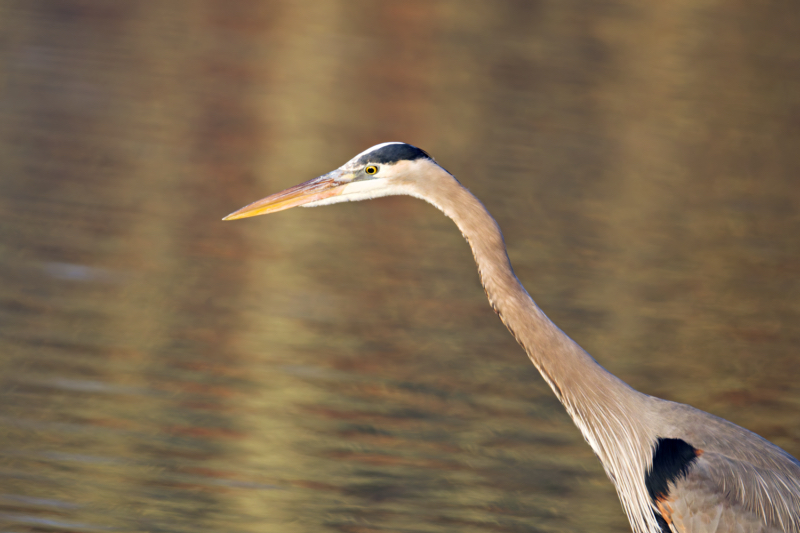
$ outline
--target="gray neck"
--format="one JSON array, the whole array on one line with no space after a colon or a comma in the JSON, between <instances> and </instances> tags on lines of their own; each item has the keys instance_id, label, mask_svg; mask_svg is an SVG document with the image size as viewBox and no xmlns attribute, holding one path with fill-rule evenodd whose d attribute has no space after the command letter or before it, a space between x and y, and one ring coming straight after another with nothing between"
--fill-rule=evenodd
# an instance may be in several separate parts
<instances>
[{"instance_id":1,"label":"gray neck","mask_svg":"<svg viewBox=\"0 0 800 533\"><path fill-rule=\"evenodd\" d=\"M429 185L421 196L438 207L455 222L470 245L488 298L493 308L563 404L589 444L593 448L616 487L624 508L635 531L657 531L654 514L643 511L651 506L644 483L645 474L652 457L652 448L657 437L653 428L646 425L649 417L643 416L650 407L650 397L636 391L604 369L586 352L554 324L535 303L515 275L508 257L502 234L496 222L481 203L466 189L451 177Z\"/></svg>"},{"instance_id":2,"label":"gray neck","mask_svg":"<svg viewBox=\"0 0 800 533\"><path fill-rule=\"evenodd\" d=\"M596 395L598 385L611 388L620 393L638 395L633 389L607 371L550 320L535 303L517 278L510 263L500 228L482 204L467 190L454 181L455 186L451 188L441 206L446 215L454 220L471 247L485 291L492 307L515 338L526 351L532 361L559 398L568 407L578 407L581 398L590 398Z\"/></svg>"}]
</instances>

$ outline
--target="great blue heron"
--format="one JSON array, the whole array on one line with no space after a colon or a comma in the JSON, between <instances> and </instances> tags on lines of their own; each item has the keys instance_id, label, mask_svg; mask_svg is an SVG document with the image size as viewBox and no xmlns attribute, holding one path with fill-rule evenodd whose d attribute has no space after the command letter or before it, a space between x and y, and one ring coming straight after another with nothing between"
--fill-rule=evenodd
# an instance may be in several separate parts
<instances>
[{"instance_id":1,"label":"great blue heron","mask_svg":"<svg viewBox=\"0 0 800 533\"><path fill-rule=\"evenodd\" d=\"M488 301L552 389L599 458L614 485L634 532L639 533L785 532L800 533L800 463L788 453L759 436L725 420L688 406L639 393L603 368L540 310L514 274L499 226L479 200L423 150L407 144L395 142L377 145L359 154L334 171L248 205L224 218L230 220L275 212L297 206L311 207L392 195L409 195L428 201L454 221L470 245Z\"/></svg>"}]
</instances>

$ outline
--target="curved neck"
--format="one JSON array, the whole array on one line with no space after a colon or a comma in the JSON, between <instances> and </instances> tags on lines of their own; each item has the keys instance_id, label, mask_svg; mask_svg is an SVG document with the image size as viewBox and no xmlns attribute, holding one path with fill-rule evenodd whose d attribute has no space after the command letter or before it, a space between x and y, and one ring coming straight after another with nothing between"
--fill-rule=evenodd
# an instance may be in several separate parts
<instances>
[{"instance_id":1,"label":"curved neck","mask_svg":"<svg viewBox=\"0 0 800 533\"><path fill-rule=\"evenodd\" d=\"M472 249L481 280L491 305L552 389L599 458L616 487L624 508L636 532L658 531L654 515L648 512L650 501L644 482L646 472L652 456L652 447L657 437L653 428L648 425L649 397L636 391L607 371L550 320L535 303L515 275L509 260L500 228L479 200L447 173L443 178L426 183L418 196L435 205L456 223Z\"/></svg>"},{"instance_id":2,"label":"curved neck","mask_svg":"<svg viewBox=\"0 0 800 533\"><path fill-rule=\"evenodd\" d=\"M604 393L612 392L606 388L619 389L619 393L639 394L603 368L587 353L552 322L536 304L517 278L510 263L501 230L496 222L479 200L454 179L445 194L437 199L436 204L459 228L471 247L486 294L493 308L559 398L570 411L581 403L581 399L589 399L598 392L598 385Z\"/></svg>"}]
</instances>

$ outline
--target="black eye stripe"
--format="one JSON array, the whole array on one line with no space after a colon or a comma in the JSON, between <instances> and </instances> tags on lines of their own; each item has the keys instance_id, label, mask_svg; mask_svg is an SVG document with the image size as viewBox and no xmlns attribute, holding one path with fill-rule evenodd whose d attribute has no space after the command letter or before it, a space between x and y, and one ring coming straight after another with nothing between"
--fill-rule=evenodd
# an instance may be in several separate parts
<instances>
[{"instance_id":1,"label":"black eye stripe","mask_svg":"<svg viewBox=\"0 0 800 533\"><path fill-rule=\"evenodd\" d=\"M411 161L423 158L431 159L427 153L420 149L411 145L400 143L392 143L366 154L359 158L358 163L365 164L371 163L386 164L391 164L404 160Z\"/></svg>"}]
</instances>

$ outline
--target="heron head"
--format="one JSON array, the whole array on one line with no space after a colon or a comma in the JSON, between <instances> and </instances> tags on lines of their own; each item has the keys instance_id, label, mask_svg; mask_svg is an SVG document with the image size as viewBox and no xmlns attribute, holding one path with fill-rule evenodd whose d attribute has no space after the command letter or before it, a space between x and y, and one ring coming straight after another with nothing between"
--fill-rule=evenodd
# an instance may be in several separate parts
<instances>
[{"instance_id":1,"label":"heron head","mask_svg":"<svg viewBox=\"0 0 800 533\"><path fill-rule=\"evenodd\" d=\"M443 171L426 152L409 144L398 142L390 142L374 146L356 156L339 168L333 171L257 201L227 216L222 220L230 220L255 216L279 211L298 206L312 207L350 201L357 201L392 195L418 195L416 181L429 174L437 174L436 170Z\"/></svg>"}]
</instances>

